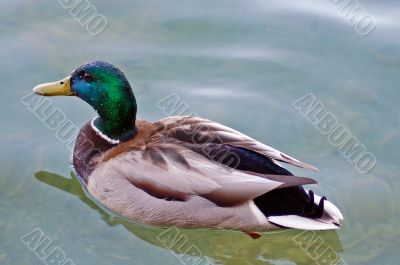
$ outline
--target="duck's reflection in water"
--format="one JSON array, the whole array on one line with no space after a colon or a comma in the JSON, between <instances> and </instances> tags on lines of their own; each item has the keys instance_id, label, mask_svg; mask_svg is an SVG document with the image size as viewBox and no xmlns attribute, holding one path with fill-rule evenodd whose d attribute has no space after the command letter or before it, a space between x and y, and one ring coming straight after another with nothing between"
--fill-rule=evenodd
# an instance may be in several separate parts
<instances>
[{"instance_id":1,"label":"duck's reflection in water","mask_svg":"<svg viewBox=\"0 0 400 265\"><path fill-rule=\"evenodd\" d=\"M261 238L255 240L241 232L210 229L185 229L152 227L130 221L122 217L118 216L96 204L85 192L76 176L71 173L71 178L67 178L49 172L41 171L34 174L37 180L76 196L91 208L97 211L105 222L110 226L122 225L134 235L156 246L171 250L182 263L187 265L224 264L234 265L253 264L316 264L320 265L331 264L343 264L341 257L342 247L336 231L320 231L282 230L274 232L264 232Z\"/></svg>"}]
</instances>

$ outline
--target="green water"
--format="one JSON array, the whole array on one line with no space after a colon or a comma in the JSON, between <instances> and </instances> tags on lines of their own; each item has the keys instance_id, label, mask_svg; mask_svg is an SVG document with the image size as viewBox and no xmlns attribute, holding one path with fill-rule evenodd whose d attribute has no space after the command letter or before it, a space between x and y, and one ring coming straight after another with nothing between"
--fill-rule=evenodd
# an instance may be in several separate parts
<instances>
[{"instance_id":1,"label":"green water","mask_svg":"<svg viewBox=\"0 0 400 265\"><path fill-rule=\"evenodd\" d=\"M359 1L378 24L369 36L362 36L340 14L331 1L281 1L253 0L213 1L209 0L183 1L90 1L108 22L104 32L93 36L57 1L18 0L0 2L0 78L1 82L0 115L1 132L0 136L0 264L44 264L39 255L20 239L36 228L53 241L47 252L57 247L76 264L246 264L398 264L400 243L399 189L400 83L400 24L398 17L399 1ZM345 220L343 228L338 231L307 233L297 230L289 230L264 234L262 238L255 240L239 232L210 230L165 230L128 222L100 208L85 195L76 179L71 174L70 162L71 150L57 138L57 132L48 128L45 121L21 102L36 84L61 79L82 63L95 59L106 60L120 67L133 85L139 108L138 117L153 121L168 115L156 105L158 101L174 93L188 106L188 111L230 126L319 168L319 174L290 167L296 174L315 178L320 183L312 188L319 194L324 194L342 210ZM296 100L311 92L376 158L376 166L367 174L360 173L292 104ZM75 98L51 98L49 110L60 109L78 128L96 114L85 103ZM174 242L175 236L182 242Z\"/></svg>"}]
</instances>

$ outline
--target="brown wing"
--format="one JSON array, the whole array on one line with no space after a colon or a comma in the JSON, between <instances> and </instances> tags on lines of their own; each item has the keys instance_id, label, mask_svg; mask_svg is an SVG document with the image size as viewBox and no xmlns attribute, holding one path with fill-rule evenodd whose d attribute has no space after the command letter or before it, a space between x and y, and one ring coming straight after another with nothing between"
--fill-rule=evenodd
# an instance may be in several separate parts
<instances>
[{"instance_id":1,"label":"brown wing","mask_svg":"<svg viewBox=\"0 0 400 265\"><path fill-rule=\"evenodd\" d=\"M254 139L228 127L212 121L195 117L186 117L177 116L166 118L154 123L155 129L157 132L171 138L176 139L185 143L190 143L200 146L212 143L224 144L246 149L253 151L262 155L273 161L278 161L283 162L303 168L318 171L315 167L300 161L282 152L259 142Z\"/></svg>"}]
</instances>

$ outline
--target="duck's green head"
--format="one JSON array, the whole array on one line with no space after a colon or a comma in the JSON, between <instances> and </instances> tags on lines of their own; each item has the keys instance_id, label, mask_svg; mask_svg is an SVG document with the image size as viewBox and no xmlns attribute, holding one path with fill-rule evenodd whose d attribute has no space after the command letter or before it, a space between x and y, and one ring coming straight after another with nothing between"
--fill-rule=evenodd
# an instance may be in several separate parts
<instances>
[{"instance_id":1,"label":"duck's green head","mask_svg":"<svg viewBox=\"0 0 400 265\"><path fill-rule=\"evenodd\" d=\"M54 96L59 95L76 96L82 99L92 106L100 116L94 120L92 125L108 138L117 142L132 137L135 132L135 123L137 107L135 98L130 85L123 73L116 67L108 63L100 61L95 61L83 65L73 71L71 75L57 82L38 85L32 90L37 94L44 96Z\"/></svg>"}]
</instances>

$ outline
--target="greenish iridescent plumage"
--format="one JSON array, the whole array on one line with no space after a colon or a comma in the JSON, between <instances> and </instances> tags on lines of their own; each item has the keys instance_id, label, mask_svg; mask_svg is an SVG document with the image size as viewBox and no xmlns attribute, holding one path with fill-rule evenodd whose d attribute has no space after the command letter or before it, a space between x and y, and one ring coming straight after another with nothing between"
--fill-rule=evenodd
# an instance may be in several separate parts
<instances>
[{"instance_id":1,"label":"greenish iridescent plumage","mask_svg":"<svg viewBox=\"0 0 400 265\"><path fill-rule=\"evenodd\" d=\"M134 134L135 128L136 111L137 111L136 101L129 83L124 75L119 69L108 63L99 61L95 61L81 66L72 73L71 78L71 89L82 99L92 106L100 116L94 122L96 127L103 133L112 139L121 140L130 137Z\"/></svg>"}]
</instances>

